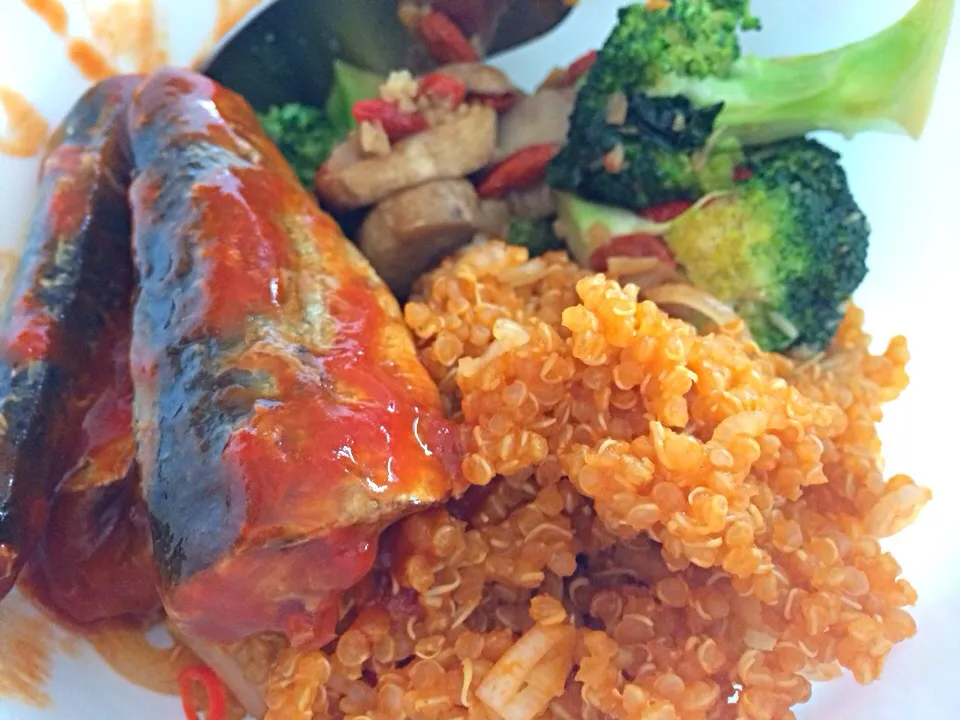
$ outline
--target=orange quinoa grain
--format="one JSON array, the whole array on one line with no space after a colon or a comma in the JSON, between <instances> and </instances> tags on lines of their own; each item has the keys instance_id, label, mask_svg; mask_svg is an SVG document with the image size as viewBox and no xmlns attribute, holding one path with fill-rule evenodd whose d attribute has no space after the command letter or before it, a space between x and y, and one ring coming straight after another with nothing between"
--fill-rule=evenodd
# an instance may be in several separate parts
<instances>
[{"instance_id":1,"label":"orange quinoa grain","mask_svg":"<svg viewBox=\"0 0 960 720\"><path fill-rule=\"evenodd\" d=\"M586 272L560 252L529 260L525 249L493 242L471 247L423 278L404 315L453 415L462 422L469 450L462 469L473 486L464 499L401 521L380 569L396 597L413 594L415 614L362 611L329 654L288 652L271 682L268 718L343 718L349 720L494 720L488 703L504 673L537 673L548 699L540 718L791 718L790 708L809 699L812 681L831 679L846 669L862 684L876 679L891 646L915 634L915 623L905 610L917 595L878 541L911 523L931 495L903 474L884 480L876 428L883 406L907 386L905 341L896 337L882 355L870 354L861 311L851 306L834 343L820 360L803 364L759 351L732 329L704 335L638 297L638 290ZM551 650L527 667L524 652L549 642Z\"/></svg>"}]
</instances>

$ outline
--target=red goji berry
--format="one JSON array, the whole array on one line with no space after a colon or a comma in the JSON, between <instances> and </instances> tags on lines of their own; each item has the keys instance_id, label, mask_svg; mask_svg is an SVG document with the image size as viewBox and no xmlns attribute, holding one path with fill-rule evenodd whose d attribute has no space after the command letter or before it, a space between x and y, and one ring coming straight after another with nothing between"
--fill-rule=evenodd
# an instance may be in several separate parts
<instances>
[{"instance_id":1,"label":"red goji berry","mask_svg":"<svg viewBox=\"0 0 960 720\"><path fill-rule=\"evenodd\" d=\"M419 95L427 98L435 103L443 103L452 109L462 104L467 94L466 86L463 81L451 75L440 73L432 73L423 78L419 84Z\"/></svg>"},{"instance_id":2,"label":"red goji berry","mask_svg":"<svg viewBox=\"0 0 960 720\"><path fill-rule=\"evenodd\" d=\"M735 183L742 182L753 177L753 172L750 168L741 165L736 168L734 172L733 178Z\"/></svg>"},{"instance_id":3,"label":"red goji berry","mask_svg":"<svg viewBox=\"0 0 960 720\"><path fill-rule=\"evenodd\" d=\"M463 32L446 14L435 11L430 11L421 18L419 25L419 33L433 59L440 64L444 64L460 62L476 62L480 59L477 51Z\"/></svg>"},{"instance_id":4,"label":"red goji berry","mask_svg":"<svg viewBox=\"0 0 960 720\"><path fill-rule=\"evenodd\" d=\"M519 150L495 165L477 186L477 192L482 198L501 197L512 191L524 189L536 184L544 179L547 166L559 149L558 145L552 143L533 145Z\"/></svg>"},{"instance_id":5,"label":"red goji berry","mask_svg":"<svg viewBox=\"0 0 960 720\"><path fill-rule=\"evenodd\" d=\"M515 105L519 98L517 93L510 92L501 94L477 93L472 93L471 98L493 109L499 113L503 113L509 110Z\"/></svg>"},{"instance_id":6,"label":"red goji berry","mask_svg":"<svg viewBox=\"0 0 960 720\"><path fill-rule=\"evenodd\" d=\"M367 122L380 124L391 141L396 141L425 130L429 125L425 117L418 113L402 111L394 104L381 99L368 99L355 102L352 108L353 117L358 123Z\"/></svg>"},{"instance_id":7,"label":"red goji berry","mask_svg":"<svg viewBox=\"0 0 960 720\"><path fill-rule=\"evenodd\" d=\"M693 203L686 201L679 200L677 201L671 201L651 206L645 209L641 213L642 216L654 222L663 223L672 220L680 215L691 207Z\"/></svg>"},{"instance_id":8,"label":"red goji berry","mask_svg":"<svg viewBox=\"0 0 960 720\"><path fill-rule=\"evenodd\" d=\"M563 84L567 86L571 86L577 83L591 68L596 61L598 54L596 50L591 50L578 58L572 63L568 67L564 74Z\"/></svg>"},{"instance_id":9,"label":"red goji berry","mask_svg":"<svg viewBox=\"0 0 960 720\"><path fill-rule=\"evenodd\" d=\"M606 271L609 259L613 257L654 257L671 267L676 267L676 262L669 250L662 239L654 235L642 233L635 233L615 237L601 247L594 250L589 259L590 267L598 271Z\"/></svg>"}]
</instances>

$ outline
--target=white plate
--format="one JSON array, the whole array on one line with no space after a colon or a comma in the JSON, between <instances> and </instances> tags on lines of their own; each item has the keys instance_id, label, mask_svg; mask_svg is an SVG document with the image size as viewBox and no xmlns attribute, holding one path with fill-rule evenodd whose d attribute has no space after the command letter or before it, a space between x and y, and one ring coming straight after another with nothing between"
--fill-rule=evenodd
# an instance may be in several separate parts
<instances>
[{"instance_id":1,"label":"white plate","mask_svg":"<svg viewBox=\"0 0 960 720\"><path fill-rule=\"evenodd\" d=\"M960 402L960 386L954 352L960 349L956 331L960 270L960 23L955 20L936 102L922 142L888 136L865 136L848 143L832 138L828 141L842 149L852 188L874 227L870 259L871 272L856 298L867 311L867 323L879 343L898 333L907 333L914 358L909 368L914 384L890 409L882 427L889 472L909 472L934 490L935 498L917 524L889 543L921 596L915 612L920 634L893 650L881 681L863 689L847 679L816 687L813 700L799 711L799 717L844 720L945 719L955 717L960 708L960 569L953 553L960 494L956 458L956 419L948 413ZM0 720L98 720L109 717L167 720L183 717L177 700L149 694L116 678L91 652L83 651L79 657L57 656L49 689L54 705L44 712L0 698ZM808 0L804 1L758 0L755 5L765 24L765 33L748 37L748 48L761 53L814 51L861 37L897 19L911 4L911 0ZM86 84L66 60L62 42L16 0L0 0L0 84L19 89L54 123ZM501 63L521 84L534 84L553 64L563 64L604 39L619 3L614 0L582 0L573 19L548 38L512 53ZM167 33L172 62L189 62L208 39L215 17L215 0L152 0L158 16ZM29 207L36 161L0 158L0 247L17 247ZM81 15L73 13L70 32L85 33ZM106 0L67 1L67 6L102 6ZM243 0L219 0L227 6L243 7Z\"/></svg>"}]
</instances>

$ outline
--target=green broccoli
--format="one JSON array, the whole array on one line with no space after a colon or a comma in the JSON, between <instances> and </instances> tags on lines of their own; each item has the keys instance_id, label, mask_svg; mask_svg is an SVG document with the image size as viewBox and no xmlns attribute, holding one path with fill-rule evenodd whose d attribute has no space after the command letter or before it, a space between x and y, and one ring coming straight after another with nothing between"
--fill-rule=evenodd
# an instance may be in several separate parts
<instances>
[{"instance_id":1,"label":"green broccoli","mask_svg":"<svg viewBox=\"0 0 960 720\"><path fill-rule=\"evenodd\" d=\"M334 125L324 111L318 108L297 103L289 103L283 105L270 107L267 112L259 115L261 123L267 133L290 164L303 184L308 187L312 187L314 175L319 167L326 159L335 145L342 140L350 129Z\"/></svg>"},{"instance_id":2,"label":"green broccoli","mask_svg":"<svg viewBox=\"0 0 960 720\"><path fill-rule=\"evenodd\" d=\"M743 165L753 174L730 191L700 202L669 223L653 223L627 211L587 202L567 193L558 193L561 228L575 255L582 257L592 254L591 240L633 233L659 234L692 284L728 303L743 317L760 347L774 352L788 349L821 350L833 338L843 313L843 306L865 276L869 230L865 216L855 204L836 153L814 140L793 138L748 152ZM597 223L605 232L595 232Z\"/></svg>"},{"instance_id":3,"label":"green broccoli","mask_svg":"<svg viewBox=\"0 0 960 720\"><path fill-rule=\"evenodd\" d=\"M552 250L560 250L565 248L564 241L557 236L553 229L553 219L530 220L513 217L510 218L506 240L509 244L522 246L527 248L531 257L535 257Z\"/></svg>"},{"instance_id":4,"label":"green broccoli","mask_svg":"<svg viewBox=\"0 0 960 720\"><path fill-rule=\"evenodd\" d=\"M578 192L586 197L608 203L640 209L652 205L679 199L692 199L712 190L731 187L734 172L742 159L741 145L733 139L715 135L714 130L715 119L721 110L721 105L699 109L683 96L657 98L640 93L620 97L624 104L623 121L612 125L607 119L607 110L592 103L594 95L581 93L571 116L568 142L548 166L547 181L552 187ZM619 151L622 157L619 168L612 170L607 159Z\"/></svg>"},{"instance_id":5,"label":"green broccoli","mask_svg":"<svg viewBox=\"0 0 960 720\"><path fill-rule=\"evenodd\" d=\"M336 144L343 140L355 125L351 112L352 104L358 100L377 96L380 81L379 77L338 60L334 67L334 82L326 107L322 108L296 103L273 106L258 115L264 129L294 169L298 177L305 186L312 187L314 175L321 164L325 161Z\"/></svg>"},{"instance_id":6,"label":"green broccoli","mask_svg":"<svg viewBox=\"0 0 960 720\"><path fill-rule=\"evenodd\" d=\"M742 56L736 30L755 25L743 0L674 0L667 9L650 9L641 4L622 9L615 29L605 43L578 96L567 144L547 170L550 185L602 201L638 208L669 200L694 198L713 190L730 189L740 147L797 136L825 128L848 135L867 130L899 131L917 137L925 124L949 29L954 0L920 0L902 20L868 39L823 53L770 59ZM611 173L609 154L622 155L625 161ZM686 125L697 118L695 134Z\"/></svg>"}]
</instances>

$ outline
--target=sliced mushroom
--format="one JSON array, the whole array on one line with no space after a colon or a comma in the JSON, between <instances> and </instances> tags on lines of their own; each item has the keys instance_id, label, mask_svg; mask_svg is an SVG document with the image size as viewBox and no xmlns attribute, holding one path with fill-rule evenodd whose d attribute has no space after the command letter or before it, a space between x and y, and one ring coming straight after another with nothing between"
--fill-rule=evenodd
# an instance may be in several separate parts
<instances>
[{"instance_id":1,"label":"sliced mushroom","mask_svg":"<svg viewBox=\"0 0 960 720\"><path fill-rule=\"evenodd\" d=\"M509 229L510 211L507 200L496 198L485 198L480 200L480 216L478 230L493 238L501 239L506 237Z\"/></svg>"},{"instance_id":2,"label":"sliced mushroom","mask_svg":"<svg viewBox=\"0 0 960 720\"><path fill-rule=\"evenodd\" d=\"M481 225L479 199L473 185L464 179L449 179L434 181L397 193L378 204L365 220L359 232L358 245L381 277L399 298L406 297L414 281L426 270L433 266L443 257L471 240Z\"/></svg>"},{"instance_id":3,"label":"sliced mushroom","mask_svg":"<svg viewBox=\"0 0 960 720\"><path fill-rule=\"evenodd\" d=\"M463 82L468 92L486 95L502 95L520 92L507 75L497 68L481 63L453 63L437 68L437 72L453 76Z\"/></svg>"},{"instance_id":4,"label":"sliced mushroom","mask_svg":"<svg viewBox=\"0 0 960 720\"><path fill-rule=\"evenodd\" d=\"M521 98L501 119L497 144L496 160L502 159L527 146L548 143L564 144L569 130L569 117L572 111L576 95L576 88L565 88L561 89L544 89L531 96Z\"/></svg>"},{"instance_id":5,"label":"sliced mushroom","mask_svg":"<svg viewBox=\"0 0 960 720\"><path fill-rule=\"evenodd\" d=\"M463 177L487 165L493 156L496 140L497 115L493 109L473 104L445 122L394 144L389 154L382 156L363 157L353 136L339 145L316 175L316 189L324 202L338 209L354 209L373 204L397 192L432 180Z\"/></svg>"},{"instance_id":6,"label":"sliced mushroom","mask_svg":"<svg viewBox=\"0 0 960 720\"><path fill-rule=\"evenodd\" d=\"M513 192L507 195L506 200L509 214L526 220L538 220L556 215L556 202L552 191L546 183L540 183L539 185L523 190Z\"/></svg>"}]
</instances>

